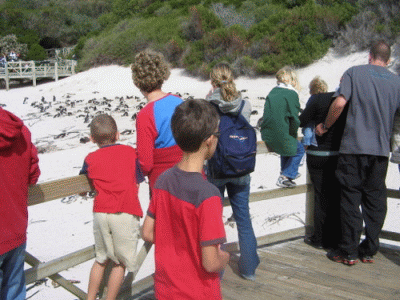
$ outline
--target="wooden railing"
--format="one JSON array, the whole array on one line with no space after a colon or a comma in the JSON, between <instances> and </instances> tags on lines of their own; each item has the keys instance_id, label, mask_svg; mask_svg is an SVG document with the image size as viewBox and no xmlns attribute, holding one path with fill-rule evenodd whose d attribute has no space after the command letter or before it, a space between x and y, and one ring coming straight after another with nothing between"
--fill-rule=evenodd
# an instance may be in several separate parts
<instances>
[{"instance_id":1,"label":"wooden railing","mask_svg":"<svg viewBox=\"0 0 400 300\"><path fill-rule=\"evenodd\" d=\"M57 273L92 259L95 257L94 245L45 263L41 262L32 255L27 252L25 261L33 267L25 271L26 277L26 284L30 284L42 279L48 277L73 294L80 299L87 299L87 294ZM298 186L292 189L277 189L252 193L249 200L251 203L260 201L273 200L277 198L302 194L306 194L306 210L305 225L302 227L268 235L257 238L258 245L264 245L302 236L312 228L313 220L313 203L314 199L312 185L308 183L307 184ZM48 182L32 186L29 191L29 196L28 205L34 205L77 194L83 192L88 192L92 190L89 181L85 175L72 177ZM118 299L125 299L152 285L152 278L148 277L133 286L132 283L136 275L143 263L152 245L145 242L137 256L137 268L133 273L128 273L123 284ZM395 232L382 231L381 238L400 242L400 234ZM388 189L388 197L400 199L399 191ZM230 252L238 250L238 242L227 244L227 250ZM258 143L257 154L268 152L263 143ZM228 199L224 199L224 206L230 205ZM105 291L103 286L101 294Z\"/></svg>"},{"instance_id":2,"label":"wooden railing","mask_svg":"<svg viewBox=\"0 0 400 300\"><path fill-rule=\"evenodd\" d=\"M70 76L75 74L76 61L72 60L63 60L52 60L39 62L31 61L25 61L7 62L4 68L0 68L0 79L4 79L6 89L9 90L11 80L32 80L34 86L36 86L36 80L42 78L53 78L57 81L61 77L65 77Z\"/></svg>"}]
</instances>

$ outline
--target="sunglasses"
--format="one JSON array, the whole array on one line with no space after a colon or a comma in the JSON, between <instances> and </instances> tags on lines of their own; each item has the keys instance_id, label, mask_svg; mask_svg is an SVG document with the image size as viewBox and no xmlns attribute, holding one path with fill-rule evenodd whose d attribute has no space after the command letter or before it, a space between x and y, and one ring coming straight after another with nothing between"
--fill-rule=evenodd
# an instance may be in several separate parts
<instances>
[{"instance_id":1,"label":"sunglasses","mask_svg":"<svg viewBox=\"0 0 400 300\"><path fill-rule=\"evenodd\" d=\"M214 136L217 138L219 138L220 134L221 135L220 131L216 131L218 132L214 132L208 135L207 136L204 140L207 140L209 137Z\"/></svg>"}]
</instances>

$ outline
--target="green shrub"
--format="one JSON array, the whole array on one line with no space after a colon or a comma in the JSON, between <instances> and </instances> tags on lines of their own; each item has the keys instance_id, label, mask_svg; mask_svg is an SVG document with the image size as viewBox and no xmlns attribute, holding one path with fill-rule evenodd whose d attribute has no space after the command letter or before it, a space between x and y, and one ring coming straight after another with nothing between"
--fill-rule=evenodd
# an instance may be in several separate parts
<instances>
[{"instance_id":1,"label":"green shrub","mask_svg":"<svg viewBox=\"0 0 400 300\"><path fill-rule=\"evenodd\" d=\"M154 50L162 51L164 46L174 38L179 35L179 26L180 20L176 15L172 14L163 17L139 18L129 20L127 19L120 22L111 29L100 34L88 40L85 45L82 51L82 58L79 64L80 69L84 70L92 66L96 66L113 63L125 65L132 63L137 52L141 51L149 47L156 49Z\"/></svg>"},{"instance_id":2,"label":"green shrub","mask_svg":"<svg viewBox=\"0 0 400 300\"><path fill-rule=\"evenodd\" d=\"M25 59L28 60L33 60L38 61L43 60L47 58L47 53L43 47L38 44L33 44L30 48L27 54Z\"/></svg>"},{"instance_id":3,"label":"green shrub","mask_svg":"<svg viewBox=\"0 0 400 300\"><path fill-rule=\"evenodd\" d=\"M189 16L181 22L180 27L181 36L188 41L195 41L201 39L205 33L207 33L217 28L223 27L221 22L216 15L201 5L196 6L189 7Z\"/></svg>"}]
</instances>

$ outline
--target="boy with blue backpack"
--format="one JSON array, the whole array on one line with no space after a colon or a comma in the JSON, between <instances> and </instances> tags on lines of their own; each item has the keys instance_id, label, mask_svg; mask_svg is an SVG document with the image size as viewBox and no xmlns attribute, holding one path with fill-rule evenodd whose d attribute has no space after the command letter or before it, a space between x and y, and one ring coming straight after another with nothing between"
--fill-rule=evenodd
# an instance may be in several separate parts
<instances>
[{"instance_id":1,"label":"boy with blue backpack","mask_svg":"<svg viewBox=\"0 0 400 300\"><path fill-rule=\"evenodd\" d=\"M249 101L242 99L240 94L236 89L231 68L226 63L220 63L215 66L210 75L213 88L205 99L216 107L220 116L220 123L219 127L220 135L217 148L213 157L208 160L206 171L208 179L213 184L218 187L223 198L226 188L233 212L233 216L237 225L240 250L240 258L238 263L240 275L244 278L250 280L255 280L255 271L259 263L259 258L257 252L257 243L251 221L249 209L250 179L250 173L254 171L255 166L256 148L256 134L254 129L249 123L251 112L251 105Z\"/></svg>"}]
</instances>

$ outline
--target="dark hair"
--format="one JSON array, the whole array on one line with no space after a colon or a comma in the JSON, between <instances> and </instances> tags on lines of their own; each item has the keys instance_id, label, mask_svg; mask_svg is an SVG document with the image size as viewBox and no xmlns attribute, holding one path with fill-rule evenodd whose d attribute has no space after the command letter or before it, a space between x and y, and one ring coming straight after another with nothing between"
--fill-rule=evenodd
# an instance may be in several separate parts
<instances>
[{"instance_id":1,"label":"dark hair","mask_svg":"<svg viewBox=\"0 0 400 300\"><path fill-rule=\"evenodd\" d=\"M219 116L216 109L213 105L202 99L191 99L185 101L175 108L171 121L171 127L174 138L179 147L185 152L194 152L198 151L203 141L212 135L212 133L218 130Z\"/></svg>"},{"instance_id":2,"label":"dark hair","mask_svg":"<svg viewBox=\"0 0 400 300\"><path fill-rule=\"evenodd\" d=\"M389 61L391 54L391 50L389 44L384 41L385 40L380 40L372 44L370 51L370 53L373 59L376 60L380 60L386 63Z\"/></svg>"},{"instance_id":3,"label":"dark hair","mask_svg":"<svg viewBox=\"0 0 400 300\"><path fill-rule=\"evenodd\" d=\"M104 114L100 114L94 118L90 124L90 133L94 142L100 145L115 143L116 139L117 130L117 126L115 121L110 115Z\"/></svg>"}]
</instances>

